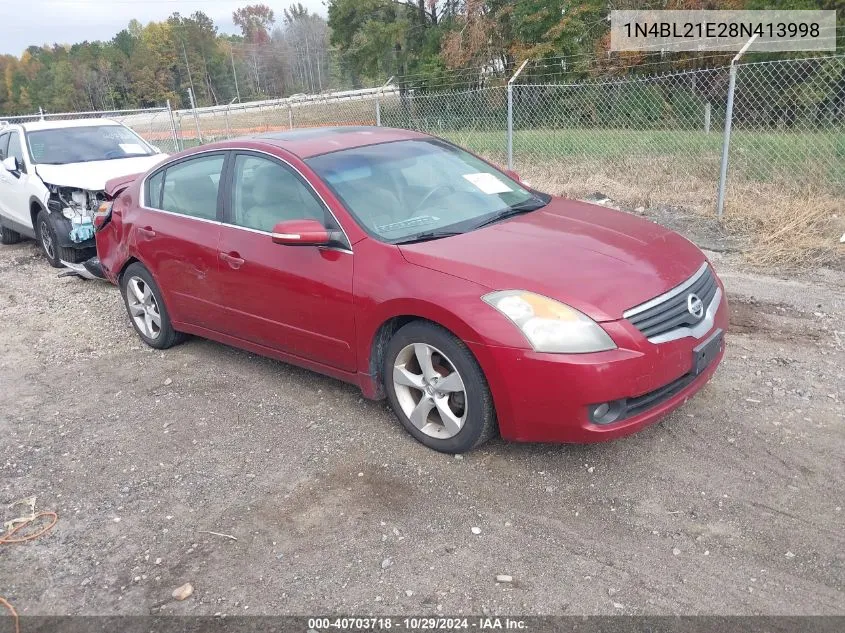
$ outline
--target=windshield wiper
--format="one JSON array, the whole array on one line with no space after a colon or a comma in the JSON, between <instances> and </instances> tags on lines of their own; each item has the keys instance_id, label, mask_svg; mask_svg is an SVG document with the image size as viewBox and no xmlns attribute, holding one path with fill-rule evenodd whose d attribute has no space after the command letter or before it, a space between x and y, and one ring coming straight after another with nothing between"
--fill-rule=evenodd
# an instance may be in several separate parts
<instances>
[{"instance_id":1,"label":"windshield wiper","mask_svg":"<svg viewBox=\"0 0 845 633\"><path fill-rule=\"evenodd\" d=\"M393 243L399 245L409 244L439 239L452 236L463 234L463 231L431 231L418 234L403 240Z\"/></svg>"},{"instance_id":2,"label":"windshield wiper","mask_svg":"<svg viewBox=\"0 0 845 633\"><path fill-rule=\"evenodd\" d=\"M495 214L494 216L475 226L475 229L490 225L501 220L518 215L535 211L547 205L547 202L538 197L533 197L525 201L512 205Z\"/></svg>"}]
</instances>

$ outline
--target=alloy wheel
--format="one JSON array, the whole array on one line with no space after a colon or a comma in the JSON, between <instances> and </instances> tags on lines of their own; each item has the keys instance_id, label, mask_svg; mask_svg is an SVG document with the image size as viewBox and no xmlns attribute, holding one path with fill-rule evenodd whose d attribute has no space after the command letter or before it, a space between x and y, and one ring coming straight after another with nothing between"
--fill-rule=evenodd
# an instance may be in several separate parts
<instances>
[{"instance_id":1,"label":"alloy wheel","mask_svg":"<svg viewBox=\"0 0 845 633\"><path fill-rule=\"evenodd\" d=\"M39 230L42 246L49 259L55 259L55 253L53 239L46 221L42 221L39 226Z\"/></svg>"},{"instance_id":2,"label":"alloy wheel","mask_svg":"<svg viewBox=\"0 0 845 633\"><path fill-rule=\"evenodd\" d=\"M447 439L459 434L467 418L467 398L465 385L455 366L446 355L434 347L425 343L413 343L403 348L396 357L393 370L393 385L397 400L403 412L414 426L428 436L439 439Z\"/></svg>"},{"instance_id":3,"label":"alloy wheel","mask_svg":"<svg viewBox=\"0 0 845 633\"><path fill-rule=\"evenodd\" d=\"M129 279L126 287L127 303L130 315L139 331L149 339L157 339L161 332L161 315L157 301L150 287L141 277L134 276Z\"/></svg>"}]
</instances>

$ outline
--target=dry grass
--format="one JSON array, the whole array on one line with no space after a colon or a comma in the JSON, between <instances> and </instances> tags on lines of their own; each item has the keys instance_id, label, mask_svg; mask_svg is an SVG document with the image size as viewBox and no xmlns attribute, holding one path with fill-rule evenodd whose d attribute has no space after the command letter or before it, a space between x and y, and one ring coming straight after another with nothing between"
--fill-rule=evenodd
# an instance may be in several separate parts
<instances>
[{"instance_id":1,"label":"dry grass","mask_svg":"<svg viewBox=\"0 0 845 633\"><path fill-rule=\"evenodd\" d=\"M845 247L838 242L845 229L845 198L827 192L810 190L798 193L778 185L751 183L741 183L733 187L726 201L725 226L732 232L753 237L746 255L750 263L760 267L776 266L787 269L804 269L818 266L842 264L845 259Z\"/></svg>"},{"instance_id":2,"label":"dry grass","mask_svg":"<svg viewBox=\"0 0 845 633\"><path fill-rule=\"evenodd\" d=\"M845 265L845 248L838 240L845 230L845 198L828 189L807 188L801 192L781 184L763 183L735 178L730 180L722 228L748 245L743 254L752 265L765 268L804 269L822 265ZM538 189L572 198L581 198L599 192L626 208L675 207L711 218L715 214L719 165L701 161L679 164L677 157L644 162L642 158L632 157L610 162L605 160L553 161L523 161L519 167L520 175Z\"/></svg>"}]
</instances>

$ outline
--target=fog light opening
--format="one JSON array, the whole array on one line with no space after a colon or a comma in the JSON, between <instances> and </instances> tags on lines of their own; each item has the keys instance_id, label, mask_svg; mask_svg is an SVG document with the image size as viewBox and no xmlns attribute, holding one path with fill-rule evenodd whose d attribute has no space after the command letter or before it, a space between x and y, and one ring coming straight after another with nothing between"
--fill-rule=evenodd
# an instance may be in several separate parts
<instances>
[{"instance_id":1,"label":"fog light opening","mask_svg":"<svg viewBox=\"0 0 845 633\"><path fill-rule=\"evenodd\" d=\"M624 417L624 413L626 408L626 401L623 399L594 405L589 408L589 416L591 421L596 424L610 424L619 420Z\"/></svg>"}]
</instances>

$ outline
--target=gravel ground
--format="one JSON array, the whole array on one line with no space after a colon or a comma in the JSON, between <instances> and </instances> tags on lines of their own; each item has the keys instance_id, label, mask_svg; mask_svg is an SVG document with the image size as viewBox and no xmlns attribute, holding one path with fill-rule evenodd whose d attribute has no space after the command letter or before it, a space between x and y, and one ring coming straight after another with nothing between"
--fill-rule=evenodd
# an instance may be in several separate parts
<instances>
[{"instance_id":1,"label":"gravel ground","mask_svg":"<svg viewBox=\"0 0 845 633\"><path fill-rule=\"evenodd\" d=\"M116 289L103 283L61 278L40 259L32 242L0 248L0 504L36 494L38 508L60 513L53 531L28 544L0 546L0 592L24 615L97 614L308 614L334 612L361 614L845 614L845 476L845 287L842 272L822 271L793 280L746 273L734 253L712 255L728 289L733 318L725 361L713 381L692 401L660 424L619 442L588 446L518 445L496 440L460 459L431 452L407 436L383 403L364 401L352 386L198 338L164 353L144 348L132 331ZM187 601L172 601L170 592L187 581L196 589ZM513 576L512 583L496 583L498 573Z\"/></svg>"}]
</instances>

